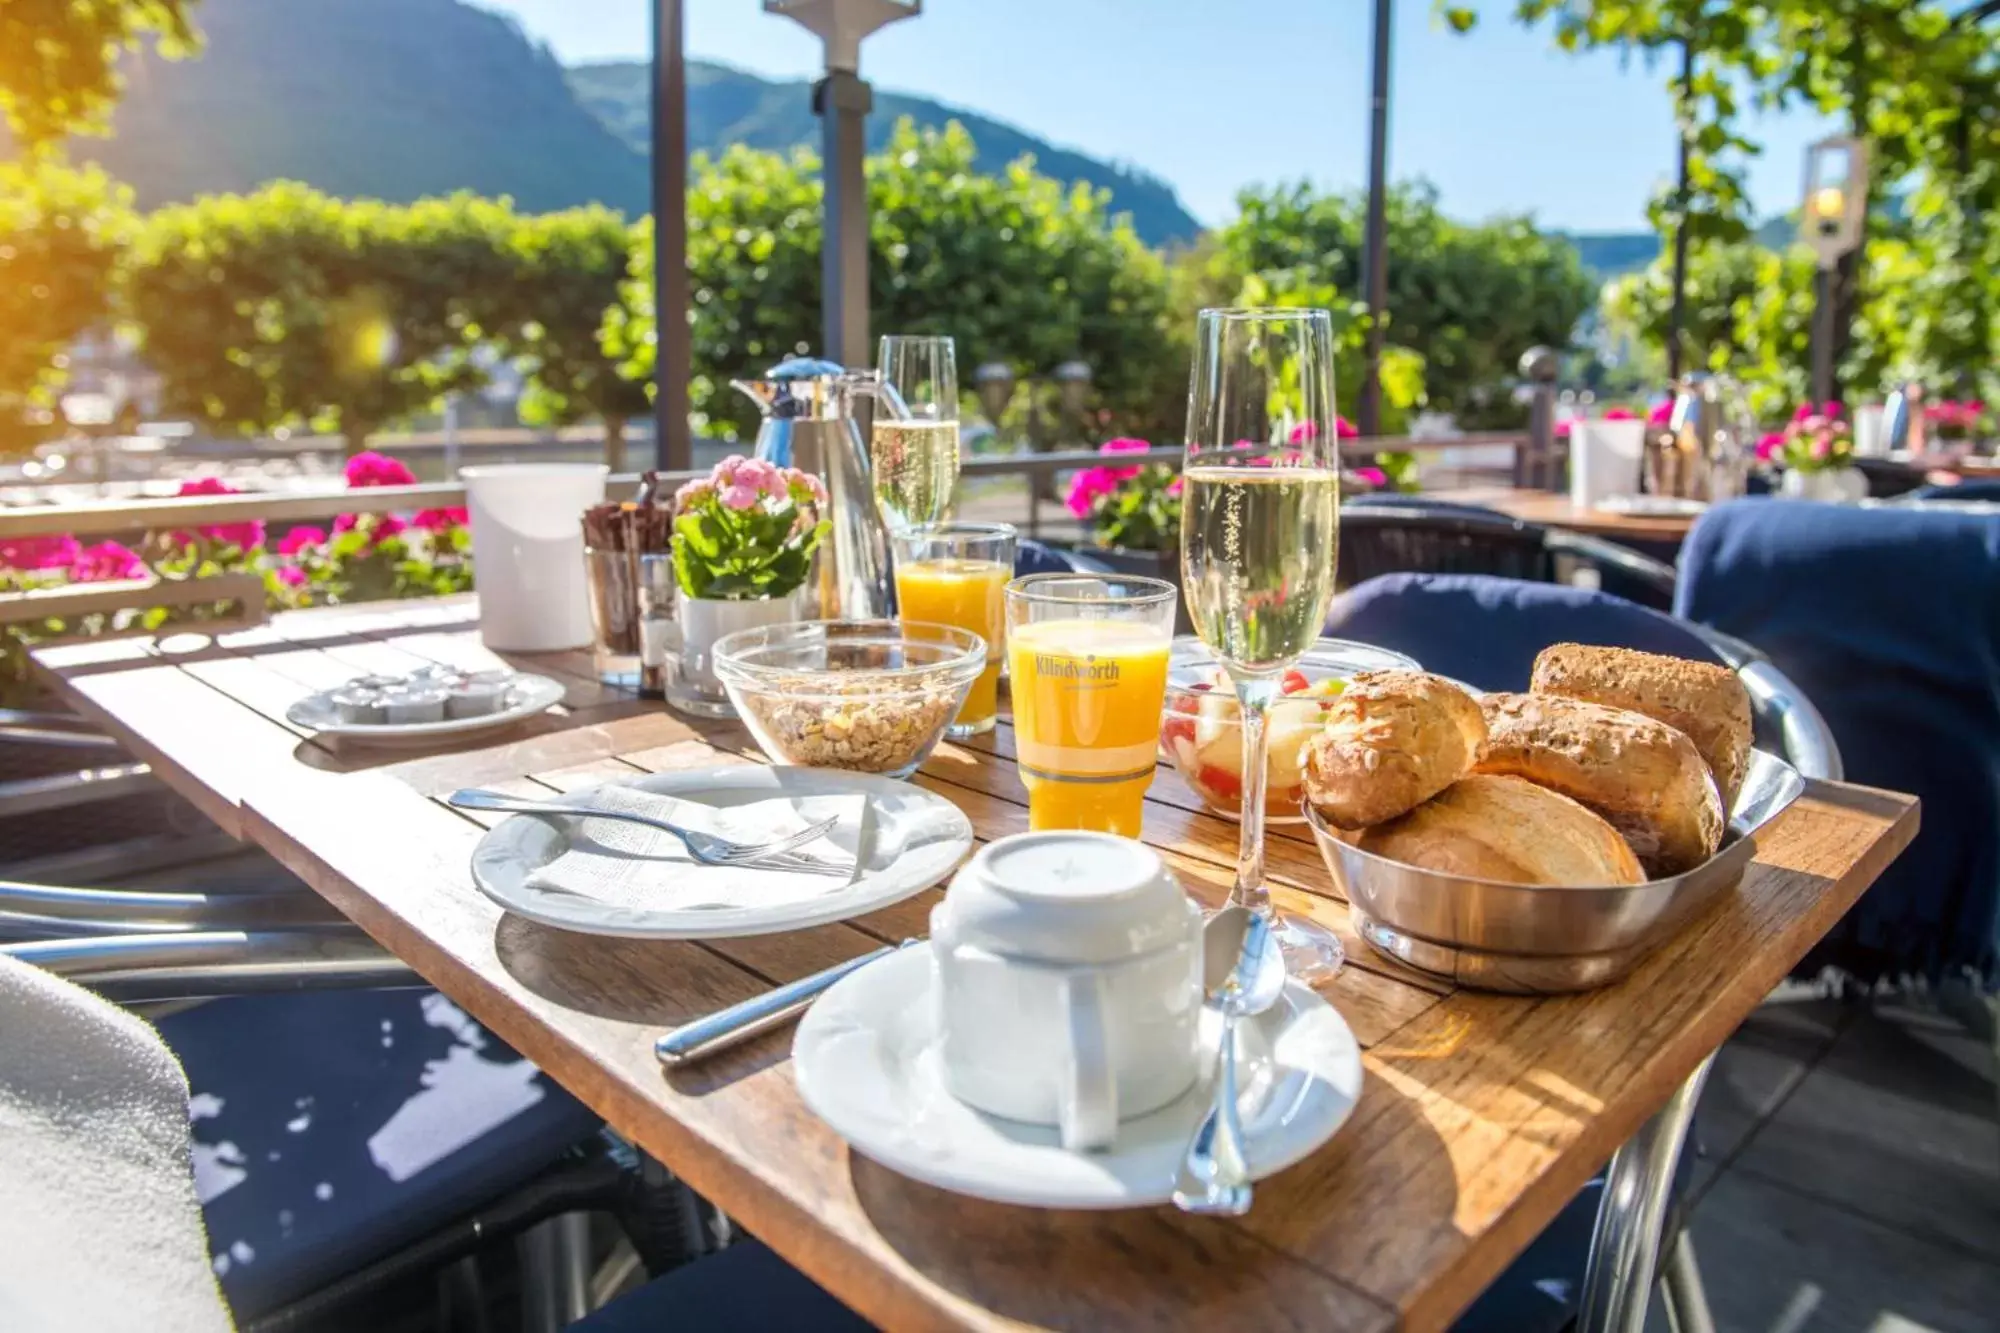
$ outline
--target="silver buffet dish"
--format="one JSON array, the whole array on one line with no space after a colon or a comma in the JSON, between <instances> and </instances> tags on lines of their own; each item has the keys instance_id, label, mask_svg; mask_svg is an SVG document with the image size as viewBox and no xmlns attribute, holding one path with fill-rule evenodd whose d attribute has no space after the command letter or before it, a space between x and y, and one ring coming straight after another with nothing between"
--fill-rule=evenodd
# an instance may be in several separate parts
<instances>
[{"instance_id":1,"label":"silver buffet dish","mask_svg":"<svg viewBox=\"0 0 2000 1333\"><path fill-rule=\"evenodd\" d=\"M1800 796L1806 781L1790 764L1765 752L1753 750L1748 773L1734 804L1721 849L1704 864L1682 874L1637 885L1556 887L1509 884L1435 872L1383 859L1340 840L1307 806L1306 818L1335 884L1351 905L1356 930L1372 947L1415 968L1476 989L1540 995L1592 989L1622 978L1653 948L1738 883L1754 855L1756 833Z\"/></svg>"}]
</instances>

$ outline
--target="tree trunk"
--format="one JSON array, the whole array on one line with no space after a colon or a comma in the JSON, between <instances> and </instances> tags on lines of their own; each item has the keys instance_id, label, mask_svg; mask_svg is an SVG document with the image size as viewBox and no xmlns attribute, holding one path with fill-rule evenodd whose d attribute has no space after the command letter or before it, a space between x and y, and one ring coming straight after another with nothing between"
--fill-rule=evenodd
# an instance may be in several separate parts
<instances>
[{"instance_id":1,"label":"tree trunk","mask_svg":"<svg viewBox=\"0 0 2000 1333\"><path fill-rule=\"evenodd\" d=\"M625 418L616 416L607 416L603 419L604 439L604 461L612 474L622 473L625 469Z\"/></svg>"}]
</instances>

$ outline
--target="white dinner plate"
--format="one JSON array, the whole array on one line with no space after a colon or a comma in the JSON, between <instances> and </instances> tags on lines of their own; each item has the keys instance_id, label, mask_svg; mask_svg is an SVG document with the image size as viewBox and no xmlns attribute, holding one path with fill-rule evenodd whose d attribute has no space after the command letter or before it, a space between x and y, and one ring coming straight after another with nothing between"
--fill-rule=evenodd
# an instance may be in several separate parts
<instances>
[{"instance_id":1,"label":"white dinner plate","mask_svg":"<svg viewBox=\"0 0 2000 1333\"><path fill-rule=\"evenodd\" d=\"M538 674L521 674L514 677L511 690L512 703L503 710L482 716L423 723L395 724L365 724L343 721L331 701L332 690L320 691L293 704L286 712L287 721L339 740L389 746L428 744L443 739L459 739L502 730L543 712L563 700L565 689L560 683Z\"/></svg>"},{"instance_id":2,"label":"white dinner plate","mask_svg":"<svg viewBox=\"0 0 2000 1333\"><path fill-rule=\"evenodd\" d=\"M1120 1123L1114 1147L1098 1154L1066 1150L1053 1127L1026 1125L977 1112L946 1093L939 1065L934 961L928 947L902 950L845 977L812 1006L796 1033L792 1060L803 1100L854 1149L895 1171L940 1188L996 1202L1061 1209L1105 1209L1150 1206L1170 1201L1180 1159L1210 1100L1210 1077L1161 1110ZM1300 1160L1325 1143L1349 1117L1360 1094L1363 1075L1358 1043L1339 1013L1312 990L1292 980L1273 1009L1243 1024L1241 1106L1252 1178L1262 1179ZM1220 1024L1218 1014L1207 1009L1201 1027L1203 1066L1212 1070Z\"/></svg>"},{"instance_id":3,"label":"white dinner plate","mask_svg":"<svg viewBox=\"0 0 2000 1333\"><path fill-rule=\"evenodd\" d=\"M863 793L867 799L855 878L844 885L829 880L826 892L803 900L743 907L630 908L527 883L531 874L568 849L572 820L517 814L491 829L473 850L472 871L476 886L506 909L536 921L578 932L639 938L682 939L740 937L796 930L851 918L898 903L945 879L971 848L974 834L968 818L951 802L923 788L881 776L822 769L742 764L646 775L618 784L720 808L778 798ZM553 798L587 805L595 788ZM686 863L662 862L662 874L673 874Z\"/></svg>"},{"instance_id":4,"label":"white dinner plate","mask_svg":"<svg viewBox=\"0 0 2000 1333\"><path fill-rule=\"evenodd\" d=\"M1597 502L1595 508L1604 512L1634 516L1696 516L1705 512L1709 506L1706 501L1658 495L1626 495L1608 497Z\"/></svg>"}]
</instances>

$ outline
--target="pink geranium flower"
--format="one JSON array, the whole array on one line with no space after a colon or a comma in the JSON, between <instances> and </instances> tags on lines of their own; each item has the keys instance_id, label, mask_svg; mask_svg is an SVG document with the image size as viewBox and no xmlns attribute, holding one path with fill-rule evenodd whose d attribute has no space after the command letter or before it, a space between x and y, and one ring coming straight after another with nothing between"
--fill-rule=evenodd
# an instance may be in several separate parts
<instances>
[{"instance_id":1,"label":"pink geranium flower","mask_svg":"<svg viewBox=\"0 0 2000 1333\"><path fill-rule=\"evenodd\" d=\"M1670 424L1673 404L1671 399L1667 399L1653 406L1648 415L1647 422L1650 427L1663 427Z\"/></svg>"},{"instance_id":2,"label":"pink geranium flower","mask_svg":"<svg viewBox=\"0 0 2000 1333\"><path fill-rule=\"evenodd\" d=\"M296 565L281 566L277 571L277 576L281 582L288 586L295 587L304 585L309 579L306 570Z\"/></svg>"},{"instance_id":3,"label":"pink geranium flower","mask_svg":"<svg viewBox=\"0 0 2000 1333\"><path fill-rule=\"evenodd\" d=\"M364 518L369 522L368 533L371 545L377 544L389 538L398 536L410 526L402 519L392 514L366 516L353 514L341 514L335 519L333 531L336 535L361 528Z\"/></svg>"},{"instance_id":4,"label":"pink geranium flower","mask_svg":"<svg viewBox=\"0 0 2000 1333\"><path fill-rule=\"evenodd\" d=\"M1065 506L1080 519L1090 515L1097 500L1114 492L1121 479L1119 470L1104 466L1097 466L1079 471L1074 477ZM1131 472L1136 475L1136 468Z\"/></svg>"},{"instance_id":5,"label":"pink geranium flower","mask_svg":"<svg viewBox=\"0 0 2000 1333\"><path fill-rule=\"evenodd\" d=\"M1637 419L1635 413L1623 407L1612 407L1603 413L1602 419L1607 421L1630 420Z\"/></svg>"},{"instance_id":6,"label":"pink geranium flower","mask_svg":"<svg viewBox=\"0 0 2000 1333\"><path fill-rule=\"evenodd\" d=\"M463 507L423 509L415 515L412 524L416 528L433 533L444 532L456 527L462 527L469 523L469 512Z\"/></svg>"},{"instance_id":7,"label":"pink geranium flower","mask_svg":"<svg viewBox=\"0 0 2000 1333\"><path fill-rule=\"evenodd\" d=\"M114 541L106 541L80 550L70 568L70 578L76 582L91 582L138 579L146 577L148 570L142 559L128 548Z\"/></svg>"},{"instance_id":8,"label":"pink geranium flower","mask_svg":"<svg viewBox=\"0 0 2000 1333\"><path fill-rule=\"evenodd\" d=\"M758 504L763 493L759 485L753 481L745 480L744 474L739 473L736 481L721 492L721 502L725 507L739 511L749 510Z\"/></svg>"},{"instance_id":9,"label":"pink geranium flower","mask_svg":"<svg viewBox=\"0 0 2000 1333\"><path fill-rule=\"evenodd\" d=\"M240 523L203 526L197 530L201 537L247 549L261 545L266 537L263 522L254 520ZM217 477L202 477L183 481L176 492L181 497L237 495L245 492ZM172 540L179 544L188 544L195 540L195 535L183 531L172 533Z\"/></svg>"},{"instance_id":10,"label":"pink geranium flower","mask_svg":"<svg viewBox=\"0 0 2000 1333\"><path fill-rule=\"evenodd\" d=\"M1575 423L1573 419L1565 419L1556 423L1552 432L1553 438L1560 440L1567 440L1571 437Z\"/></svg>"},{"instance_id":11,"label":"pink geranium flower","mask_svg":"<svg viewBox=\"0 0 2000 1333\"><path fill-rule=\"evenodd\" d=\"M1783 432L1769 432L1760 437L1755 448L1755 456L1759 462L1768 462L1777 456L1782 450L1786 441Z\"/></svg>"},{"instance_id":12,"label":"pink geranium flower","mask_svg":"<svg viewBox=\"0 0 2000 1333\"><path fill-rule=\"evenodd\" d=\"M72 535L53 536L20 538L0 542L0 564L12 569L26 571L71 567L81 553L81 547Z\"/></svg>"},{"instance_id":13,"label":"pink geranium flower","mask_svg":"<svg viewBox=\"0 0 2000 1333\"><path fill-rule=\"evenodd\" d=\"M417 483L414 473L401 461L375 451L365 451L348 459L345 468L345 480L349 488L410 485Z\"/></svg>"},{"instance_id":14,"label":"pink geranium flower","mask_svg":"<svg viewBox=\"0 0 2000 1333\"><path fill-rule=\"evenodd\" d=\"M1168 496L1178 498L1183 493L1184 485L1184 477L1176 475L1167 485L1165 492Z\"/></svg>"},{"instance_id":15,"label":"pink geranium flower","mask_svg":"<svg viewBox=\"0 0 2000 1333\"><path fill-rule=\"evenodd\" d=\"M324 545L328 535L325 530L315 526L302 526L291 529L278 543L275 549L278 555L289 558L296 556L305 549Z\"/></svg>"},{"instance_id":16,"label":"pink geranium flower","mask_svg":"<svg viewBox=\"0 0 2000 1333\"><path fill-rule=\"evenodd\" d=\"M1370 466L1354 469L1353 476L1358 480L1377 490L1386 489L1389 483L1387 475L1382 469Z\"/></svg>"}]
</instances>

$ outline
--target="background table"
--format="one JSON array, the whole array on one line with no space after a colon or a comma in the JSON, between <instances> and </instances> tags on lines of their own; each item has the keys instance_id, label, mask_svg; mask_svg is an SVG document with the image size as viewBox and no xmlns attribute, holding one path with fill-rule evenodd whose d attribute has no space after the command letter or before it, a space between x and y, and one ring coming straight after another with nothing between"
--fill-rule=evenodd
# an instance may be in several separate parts
<instances>
[{"instance_id":1,"label":"background table","mask_svg":"<svg viewBox=\"0 0 2000 1333\"><path fill-rule=\"evenodd\" d=\"M1566 493L1510 488L1472 488L1461 491L1439 492L1434 498L1442 501L1488 507L1522 521L1619 540L1673 544L1682 541L1690 531L1698 514L1644 515L1618 513L1576 505Z\"/></svg>"},{"instance_id":2,"label":"background table","mask_svg":"<svg viewBox=\"0 0 2000 1333\"><path fill-rule=\"evenodd\" d=\"M1357 939L1313 849L1298 830L1274 829L1268 862L1280 901L1341 933L1351 964L1325 991L1365 1047L1366 1085L1354 1117L1330 1145L1260 1187L1254 1211L1241 1220L1195 1219L1165 1208L1104 1214L1046 1212L987 1204L919 1185L853 1154L801 1105L787 1063L789 1035L773 1034L691 1070L663 1073L651 1050L662 1029L926 928L937 890L863 919L785 935L704 943L619 941L568 934L506 915L472 888L467 859L483 828L437 798L467 784L546 794L646 772L758 759L740 727L691 722L595 683L584 653L510 658L567 684L566 705L499 742L422 755L331 748L282 721L295 699L361 672L406 670L427 661L489 666L468 598L293 614L218 641L195 635L48 647L35 654L44 677L225 828L264 847L434 984L775 1249L870 1318L893 1327L950 1327L1430 1329L1447 1325L1736 1026L1915 833L1915 802L1894 794L1822 782L1768 829L1742 885L1616 987L1587 995L1528 999L1463 992L1376 956ZM1237 835L1163 767L1148 802L1145 833L1196 896L1213 905L1227 893ZM1027 827L1006 725L975 743L942 746L914 780L957 801L986 840Z\"/></svg>"}]
</instances>

